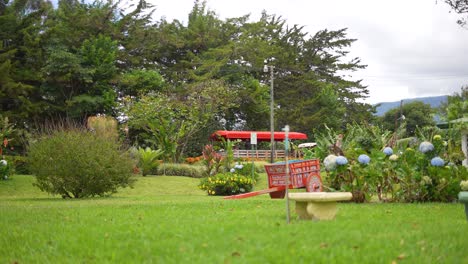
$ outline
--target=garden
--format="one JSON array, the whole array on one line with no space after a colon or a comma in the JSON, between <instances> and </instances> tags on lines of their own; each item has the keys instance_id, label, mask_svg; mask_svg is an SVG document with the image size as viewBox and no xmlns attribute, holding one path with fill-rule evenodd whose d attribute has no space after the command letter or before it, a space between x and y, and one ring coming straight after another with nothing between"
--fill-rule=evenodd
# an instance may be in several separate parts
<instances>
[{"instance_id":1,"label":"garden","mask_svg":"<svg viewBox=\"0 0 468 264\"><path fill-rule=\"evenodd\" d=\"M341 135L330 129L325 133L317 136L317 147L305 153L305 158L317 158L321 160L323 181L327 191L352 191L354 202L340 203L337 218L331 221L301 221L293 211L291 223L286 225L284 199L271 199L266 195L240 200L223 200L222 196L264 189L268 186L263 166L266 162L235 159L231 154L236 142L226 141L204 147L201 157L189 158L183 165L161 161L162 151L149 148L121 148L118 142L114 123L107 117L93 118L89 129L75 127L67 129L49 130L31 143L26 167L33 176L15 173L15 160L2 161L4 179L0 183L1 238L0 261L8 263L78 262L95 263L129 262L148 263L158 262L171 263L189 262L193 263L298 262L349 262L372 263L378 262L463 263L468 261L465 251L468 227L462 204L456 202L456 196L466 183L467 169L459 164L458 155L449 151L452 142L440 131L420 131L427 136L422 140L411 139L396 142L392 148L382 146L391 136L372 127L355 125L348 128L348 133ZM221 156L216 148L224 148L226 155ZM7 139L2 146L5 153L8 145ZM411 174L405 174L405 170L411 170ZM299 189L290 192L304 192Z\"/></svg>"},{"instance_id":2,"label":"garden","mask_svg":"<svg viewBox=\"0 0 468 264\"><path fill-rule=\"evenodd\" d=\"M45 0L30 1L12 0L0 4L0 182L0 263L359 263L468 263L467 246L468 223L462 202L468 201L468 178L466 146L460 140L467 132L468 88L447 97L447 102L437 110L421 102L408 103L375 117L376 107L363 102L370 92L365 84L347 75L366 67L358 58L350 59L347 55L356 39L348 36L347 29L321 30L309 35L301 26L290 27L284 18L265 13L258 19L245 17L222 19L202 1L195 1L187 23L153 19L154 7L143 0L128 6L110 1L58 1L57 7ZM230 201L226 196L243 195L268 188L266 160L234 157L234 149L254 149L252 142L225 139L213 140L209 135L218 130L257 131L278 130L287 125L309 137L315 148L299 150L297 142L260 142L257 147L262 150L287 149L319 164L322 191L348 193L351 201L338 203L337 218L326 221L300 220L291 201L291 212L286 212L285 200L264 195ZM437 126L434 118L437 113L446 127ZM305 189L290 189L295 193L304 193ZM291 213L291 222L284 220Z\"/></svg>"}]
</instances>

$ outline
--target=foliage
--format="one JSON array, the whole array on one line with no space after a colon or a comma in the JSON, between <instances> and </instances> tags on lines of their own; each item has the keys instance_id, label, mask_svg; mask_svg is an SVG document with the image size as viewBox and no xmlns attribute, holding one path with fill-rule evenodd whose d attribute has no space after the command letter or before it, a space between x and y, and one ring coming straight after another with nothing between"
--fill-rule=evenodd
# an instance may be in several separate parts
<instances>
[{"instance_id":1,"label":"foliage","mask_svg":"<svg viewBox=\"0 0 468 264\"><path fill-rule=\"evenodd\" d=\"M346 29L322 30L308 34L301 25L289 26L285 19L264 12L259 19L250 20L250 16L222 19L202 1L195 1L186 24L176 20L154 19L153 6L142 0L133 5L126 5L118 1L59 1L56 9L50 1L40 0L29 1L13 0L0 6L0 105L4 115L14 121L20 129L31 131L46 120L57 120L66 117L81 121L95 115L118 116L128 123L131 144L164 149L164 160L181 161L186 154L195 155L208 141L206 134L219 128L261 130L268 129L270 73L263 72L264 65L273 66L276 124L279 128L287 124L299 131L310 131L323 128L323 123L334 129L343 128L348 123L372 120L371 105L361 103L368 93L367 88L347 74L365 67L358 58L349 57L349 50L356 40L349 37Z\"/></svg>"},{"instance_id":2,"label":"foliage","mask_svg":"<svg viewBox=\"0 0 468 264\"><path fill-rule=\"evenodd\" d=\"M460 150L451 146L453 139L443 138L451 135L448 131L446 135L435 134L440 130L427 128L417 130L418 137L411 141L403 148L394 148L386 147L385 141L392 142L388 132L376 133L370 133L380 131L369 127L356 125L348 127L347 133L342 137L338 137L334 131L329 129L327 134L317 134L317 146L313 152L309 152L308 155L321 155L325 152L328 156L322 159L327 173L326 182L330 189L349 191L353 193L353 201L358 202L369 201L374 194L382 201L426 202L438 201L449 202L454 200L460 188L458 183L468 177L468 170L461 164L460 159L454 159ZM362 140L363 136L369 138L370 142ZM373 141L375 145L368 144ZM333 139L338 139L333 144Z\"/></svg>"},{"instance_id":3,"label":"foliage","mask_svg":"<svg viewBox=\"0 0 468 264\"><path fill-rule=\"evenodd\" d=\"M176 163L161 163L157 168L157 170L155 174L159 175L174 176L184 176L194 178L200 178L205 177L205 171L203 167L201 166L184 164Z\"/></svg>"},{"instance_id":4,"label":"foliage","mask_svg":"<svg viewBox=\"0 0 468 264\"><path fill-rule=\"evenodd\" d=\"M28 162L28 158L25 156L21 156L17 155L13 156L9 155L5 155L4 158L8 163L10 167L10 174L21 174L25 175L30 174Z\"/></svg>"},{"instance_id":5,"label":"foliage","mask_svg":"<svg viewBox=\"0 0 468 264\"><path fill-rule=\"evenodd\" d=\"M256 170L256 166L251 163L242 163L236 162L236 163L232 169L231 168L230 172L234 172L238 174L243 176L250 177L254 180L257 181L259 180L259 175L257 171ZM252 173L253 171L253 175Z\"/></svg>"},{"instance_id":6,"label":"foliage","mask_svg":"<svg viewBox=\"0 0 468 264\"><path fill-rule=\"evenodd\" d=\"M401 137L407 137L414 136L416 132L416 128L419 127L434 126L433 113L434 111L429 104L426 104L420 101L416 101L408 103L402 105L401 109L397 108L392 109L388 111L382 116L381 121L383 129L393 131L395 132L401 125L403 129L404 133Z\"/></svg>"},{"instance_id":7,"label":"foliage","mask_svg":"<svg viewBox=\"0 0 468 264\"><path fill-rule=\"evenodd\" d=\"M165 84L162 76L157 71L153 70L144 70L134 69L122 74L118 82L119 88L121 95L130 96L137 96L150 93L151 92L158 92L162 91Z\"/></svg>"},{"instance_id":8,"label":"foliage","mask_svg":"<svg viewBox=\"0 0 468 264\"><path fill-rule=\"evenodd\" d=\"M189 164L193 164L197 163L202 160L203 156L199 156L197 157L187 157L185 160L185 162Z\"/></svg>"},{"instance_id":9,"label":"foliage","mask_svg":"<svg viewBox=\"0 0 468 264\"><path fill-rule=\"evenodd\" d=\"M221 161L223 159L221 155L214 150L213 145L206 145L204 148L202 153L203 157L203 162L206 168L205 176L210 176L218 173L219 169L222 165Z\"/></svg>"},{"instance_id":10,"label":"foliage","mask_svg":"<svg viewBox=\"0 0 468 264\"><path fill-rule=\"evenodd\" d=\"M227 140L222 137L221 138L221 143L225 153L223 160L224 171L226 171L226 172L231 170L233 161L234 161L234 148L236 144L240 142L240 140L230 141L232 140L228 139Z\"/></svg>"},{"instance_id":11,"label":"foliage","mask_svg":"<svg viewBox=\"0 0 468 264\"><path fill-rule=\"evenodd\" d=\"M13 124L10 123L8 117L2 118L1 114L0 116L0 141L1 139L0 146L0 156L6 154L6 151L10 142L13 138L12 137L16 130Z\"/></svg>"},{"instance_id":12,"label":"foliage","mask_svg":"<svg viewBox=\"0 0 468 264\"><path fill-rule=\"evenodd\" d=\"M466 0L443 0L458 14L462 14L466 16L466 15L468 12L468 1ZM467 23L467 18L465 17L461 17L461 18L457 20L457 22L460 26L465 27Z\"/></svg>"},{"instance_id":13,"label":"foliage","mask_svg":"<svg viewBox=\"0 0 468 264\"><path fill-rule=\"evenodd\" d=\"M466 87L462 87L460 93L455 93L447 98L447 103L440 105L439 111L442 117L445 117L446 121L450 122L461 118L468 117L468 86L464 86Z\"/></svg>"},{"instance_id":14,"label":"foliage","mask_svg":"<svg viewBox=\"0 0 468 264\"><path fill-rule=\"evenodd\" d=\"M308 159L315 158L323 159L330 154L341 155L345 153L348 155L352 153L357 156L364 153L369 153L375 149L382 149L387 145L391 138L391 132L383 130L380 127L367 124L360 125L356 123L346 125L346 133L341 133L336 130L325 125L325 129L321 132L317 131L315 134L316 147L309 149L304 149L304 158Z\"/></svg>"},{"instance_id":15,"label":"foliage","mask_svg":"<svg viewBox=\"0 0 468 264\"><path fill-rule=\"evenodd\" d=\"M101 116L92 116L87 119L87 126L90 130L95 132L97 135L105 137L110 139L111 140L117 140L118 136L117 125L117 121L115 118L107 116L99 115Z\"/></svg>"},{"instance_id":16,"label":"foliage","mask_svg":"<svg viewBox=\"0 0 468 264\"><path fill-rule=\"evenodd\" d=\"M53 194L58 194L65 198L80 198L96 196L101 196L116 192L117 188L131 186L134 180L130 177L132 169L132 161L126 154L121 151L118 142L105 138L94 133L77 129L51 131L51 134L45 134L40 136L30 145L28 157L31 172L36 176L36 182L34 185L43 191Z\"/></svg>"},{"instance_id":17,"label":"foliage","mask_svg":"<svg viewBox=\"0 0 468 264\"><path fill-rule=\"evenodd\" d=\"M140 147L138 150L138 166L141 170L143 176L145 176L149 174L153 174L159 165L159 158L163 153L163 151L159 149L157 150L153 150L149 147L143 148Z\"/></svg>"},{"instance_id":18,"label":"foliage","mask_svg":"<svg viewBox=\"0 0 468 264\"><path fill-rule=\"evenodd\" d=\"M253 189L253 185L254 185L256 181L250 177L241 174L235 171L235 172L218 173L213 176L206 177L201 179L199 186L201 190L207 191L208 195L218 195L223 196L228 195L232 195L249 192Z\"/></svg>"},{"instance_id":19,"label":"foliage","mask_svg":"<svg viewBox=\"0 0 468 264\"><path fill-rule=\"evenodd\" d=\"M188 94L182 100L175 95L157 94L142 96L140 100L129 100L124 112L128 118L128 124L131 129L141 129L150 135L153 140L153 144L164 151L166 160L178 161L183 155L187 146L189 138L212 121L221 110L229 105L229 98L234 95L228 90L230 89L221 82L212 81L192 86L192 92Z\"/></svg>"}]
</instances>

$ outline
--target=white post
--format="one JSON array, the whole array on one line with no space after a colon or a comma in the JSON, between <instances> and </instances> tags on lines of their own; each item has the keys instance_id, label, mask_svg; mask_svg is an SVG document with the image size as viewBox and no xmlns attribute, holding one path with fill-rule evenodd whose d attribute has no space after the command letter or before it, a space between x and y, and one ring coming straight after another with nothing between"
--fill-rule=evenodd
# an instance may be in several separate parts
<instances>
[{"instance_id":1,"label":"white post","mask_svg":"<svg viewBox=\"0 0 468 264\"><path fill-rule=\"evenodd\" d=\"M463 130L461 131L462 137L462 150L464 154L465 158L462 163L463 165L468 167L468 130Z\"/></svg>"},{"instance_id":2,"label":"white post","mask_svg":"<svg viewBox=\"0 0 468 264\"><path fill-rule=\"evenodd\" d=\"M270 158L270 163L274 163L275 150L274 131L274 70L274 66L270 66L270 98L271 96L270 103L270 128L271 138L270 142L271 144L270 151L271 149Z\"/></svg>"},{"instance_id":3,"label":"white post","mask_svg":"<svg viewBox=\"0 0 468 264\"><path fill-rule=\"evenodd\" d=\"M289 199L289 194L288 196L289 190L289 174L288 155L289 141L288 139L289 127L287 124L283 130L285 131L285 142L284 140L285 148L285 162L286 184L285 197L286 195L286 210L287 215L286 220L288 225L290 222L290 218Z\"/></svg>"}]
</instances>

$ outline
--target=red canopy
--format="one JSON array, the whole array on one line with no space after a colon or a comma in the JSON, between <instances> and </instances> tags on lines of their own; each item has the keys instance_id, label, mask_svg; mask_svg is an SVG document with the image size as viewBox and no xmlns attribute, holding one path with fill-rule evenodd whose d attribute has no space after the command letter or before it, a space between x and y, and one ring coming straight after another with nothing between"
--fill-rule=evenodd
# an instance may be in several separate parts
<instances>
[{"instance_id":1,"label":"red canopy","mask_svg":"<svg viewBox=\"0 0 468 264\"><path fill-rule=\"evenodd\" d=\"M232 131L220 130L213 133L210 138L214 140L219 140L219 137L222 137L226 139L231 139L250 140L252 132L257 134L257 141L271 141L271 132L267 131ZM307 139L307 135L303 133L295 132L288 132L288 138L290 139L303 140ZM285 141L285 132L274 132L274 141Z\"/></svg>"}]
</instances>

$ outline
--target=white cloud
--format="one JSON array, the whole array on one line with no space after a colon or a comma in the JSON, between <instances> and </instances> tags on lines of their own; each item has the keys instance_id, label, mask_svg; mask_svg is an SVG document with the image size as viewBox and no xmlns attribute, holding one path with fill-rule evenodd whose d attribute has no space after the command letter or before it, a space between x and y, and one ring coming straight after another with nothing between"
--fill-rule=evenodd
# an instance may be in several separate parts
<instances>
[{"instance_id":1,"label":"white cloud","mask_svg":"<svg viewBox=\"0 0 468 264\"><path fill-rule=\"evenodd\" d=\"M252 19L259 19L262 9L271 14L281 15L291 25L296 24L305 26L305 30L312 34L319 30L327 28L333 30L348 27L348 37L358 39L351 48L351 56L361 58L363 64L367 64L368 68L355 73L354 78L362 78L364 84L368 85L370 93L369 103L400 100L404 98L448 94L459 91L462 85L468 84L468 30L459 27L456 23L457 17L443 1L413 0L376 1L372 0L291 0L287 1L281 0L210 0L207 5L222 18L235 17L251 14ZM163 1L151 0L157 7L155 14L157 20L164 15L168 20L177 19L186 23L189 13L193 6L194 0L181 0Z\"/></svg>"}]
</instances>

